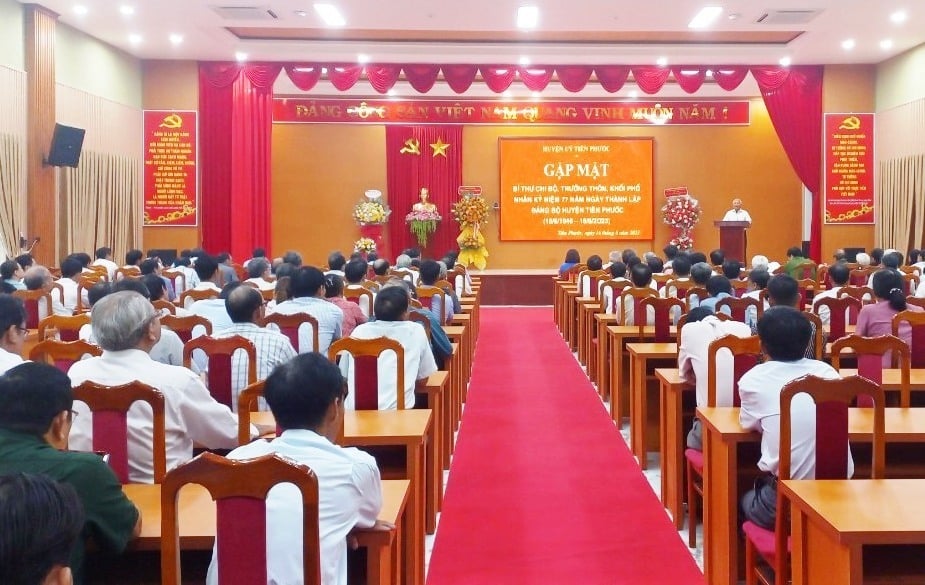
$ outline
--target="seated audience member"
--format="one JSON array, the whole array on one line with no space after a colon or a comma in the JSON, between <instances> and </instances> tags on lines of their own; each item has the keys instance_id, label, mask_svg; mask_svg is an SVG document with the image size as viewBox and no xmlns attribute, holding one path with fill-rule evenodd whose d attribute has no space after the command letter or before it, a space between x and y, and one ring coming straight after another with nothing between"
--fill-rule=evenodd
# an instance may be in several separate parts
<instances>
[{"instance_id":1,"label":"seated audience member","mask_svg":"<svg viewBox=\"0 0 925 585\"><path fill-rule=\"evenodd\" d=\"M110 282L114 279L116 270L118 269L118 265L112 260L112 250L108 247L100 247L95 252L96 259L92 262L91 266L102 266L106 268Z\"/></svg>"},{"instance_id":2,"label":"seated audience member","mask_svg":"<svg viewBox=\"0 0 925 585\"><path fill-rule=\"evenodd\" d=\"M761 435L761 456L757 467L765 474L756 480L755 487L742 497L742 509L746 518L766 529L773 530L775 525L777 482L780 440L780 395L782 386L806 374L831 379L839 377L839 373L826 363L805 357L805 348L811 341L813 334L808 321L796 308L776 305L764 313L757 326L763 352L769 360L753 367L740 378L739 387L741 402L740 423L745 429L759 431ZM808 394L799 394L792 401L790 479L815 479L815 404ZM853 464L849 449L848 460L848 478L853 474Z\"/></svg>"},{"instance_id":3,"label":"seated audience member","mask_svg":"<svg viewBox=\"0 0 925 585\"><path fill-rule=\"evenodd\" d=\"M690 276L691 264L686 254L677 254L673 262L671 279L676 281L685 282L690 281ZM665 286L660 291L661 297L678 297L677 287L673 286L671 287Z\"/></svg>"},{"instance_id":4,"label":"seated audience member","mask_svg":"<svg viewBox=\"0 0 925 585\"><path fill-rule=\"evenodd\" d=\"M697 262L691 266L690 273L690 279L693 287L706 288L708 282L713 273L712 267L705 262ZM696 294L688 294L687 301L691 308L698 306L701 300Z\"/></svg>"},{"instance_id":5,"label":"seated audience member","mask_svg":"<svg viewBox=\"0 0 925 585\"><path fill-rule=\"evenodd\" d=\"M664 264L662 260L652 253L650 252L646 254L652 254L646 258L645 262L650 268L654 274L663 274L664 268Z\"/></svg>"},{"instance_id":6,"label":"seated audience member","mask_svg":"<svg viewBox=\"0 0 925 585\"><path fill-rule=\"evenodd\" d=\"M627 266L621 261L616 261L610 264L609 271L612 279L626 279Z\"/></svg>"},{"instance_id":7,"label":"seated audience member","mask_svg":"<svg viewBox=\"0 0 925 585\"><path fill-rule=\"evenodd\" d=\"M368 263L362 259L353 259L346 263L344 267L344 273L342 277L344 281L345 288L362 288L368 272Z\"/></svg>"},{"instance_id":8,"label":"seated audience member","mask_svg":"<svg viewBox=\"0 0 925 585\"><path fill-rule=\"evenodd\" d=\"M822 299L829 298L836 299L840 290L847 285L850 277L850 271L848 267L845 263L835 263L829 267L828 272L829 277L832 286L828 289L814 295L812 304L815 312L815 308ZM821 306L817 312L823 325L829 325L831 317L829 306Z\"/></svg>"},{"instance_id":9,"label":"seated audience member","mask_svg":"<svg viewBox=\"0 0 925 585\"><path fill-rule=\"evenodd\" d=\"M24 271L33 266L34 264L34 259L31 254L27 253L19 255L15 259L16 261Z\"/></svg>"},{"instance_id":10,"label":"seated audience member","mask_svg":"<svg viewBox=\"0 0 925 585\"><path fill-rule=\"evenodd\" d=\"M231 326L232 322L225 308L224 299L220 296L222 291L217 284L222 281L223 277L216 259L204 255L197 258L196 271L201 283L194 290L210 290L219 292L219 296L192 302L187 298L185 307L191 314L200 316L209 320L212 325L213 334L224 328Z\"/></svg>"},{"instance_id":11,"label":"seated audience member","mask_svg":"<svg viewBox=\"0 0 925 585\"><path fill-rule=\"evenodd\" d=\"M415 403L415 390L417 381L425 379L438 370L424 330L419 324L408 321L409 296L406 291L396 287L386 287L377 295L374 309L376 320L357 326L351 337L361 339L373 339L379 337L387 337L398 341L404 349L404 363L405 381L404 396L405 408L413 408ZM378 398L378 410L395 410L398 406L397 389L395 385L395 371L398 366L394 352L386 352L378 358L379 383ZM340 364L341 370L348 382L350 393L346 401L347 408L353 409L355 404L354 363L352 356L342 353Z\"/></svg>"},{"instance_id":12,"label":"seated audience member","mask_svg":"<svg viewBox=\"0 0 925 585\"><path fill-rule=\"evenodd\" d=\"M195 290L208 290L221 291L222 276L219 272L218 262L216 258L207 255L204 253L197 257L194 267L194 271L199 282L194 286L188 288Z\"/></svg>"},{"instance_id":13,"label":"seated audience member","mask_svg":"<svg viewBox=\"0 0 925 585\"><path fill-rule=\"evenodd\" d=\"M923 311L922 307L906 304L906 296L903 291L904 281L898 272L888 269L881 269L874 274L872 281L876 303L864 305L859 312L855 331L857 335L870 336L888 335L892 334L892 319L897 313L907 310L915 312ZM898 332L901 339L911 347L912 339L912 329L908 322L903 322L900 326ZM888 353L883 355L883 367L890 367L892 355Z\"/></svg>"},{"instance_id":14,"label":"seated audience member","mask_svg":"<svg viewBox=\"0 0 925 585\"><path fill-rule=\"evenodd\" d=\"M440 274L440 266L438 262L430 259L425 259L422 263L419 274L419 287L427 289L436 289L446 294L446 298L450 299L444 304L445 296L441 294L433 296L431 299L430 309L443 323L447 323L452 320L454 313L454 309L452 301L446 289L440 289L435 286Z\"/></svg>"},{"instance_id":15,"label":"seated audience member","mask_svg":"<svg viewBox=\"0 0 925 585\"><path fill-rule=\"evenodd\" d=\"M586 263L588 270L595 270L593 271L601 270L603 266L603 260L600 256L595 254L596 255L589 256Z\"/></svg>"},{"instance_id":16,"label":"seated audience member","mask_svg":"<svg viewBox=\"0 0 925 585\"><path fill-rule=\"evenodd\" d=\"M913 249L909 251L907 261L909 265L918 269L918 273L921 277L925 272L925 255L921 249Z\"/></svg>"},{"instance_id":17,"label":"seated audience member","mask_svg":"<svg viewBox=\"0 0 925 585\"><path fill-rule=\"evenodd\" d=\"M27 316L23 301L16 297L6 294L0 294L0 375L23 362L22 354L28 330L26 326Z\"/></svg>"},{"instance_id":18,"label":"seated audience member","mask_svg":"<svg viewBox=\"0 0 925 585\"><path fill-rule=\"evenodd\" d=\"M131 249L126 253L125 258L125 263L123 268L135 268L139 267L144 257L143 251L136 249Z\"/></svg>"},{"instance_id":19,"label":"seated audience member","mask_svg":"<svg viewBox=\"0 0 925 585\"><path fill-rule=\"evenodd\" d=\"M0 279L2 279L5 290L2 292L11 293L15 290L26 290L26 287L22 280L24 272L15 260L8 260L0 264Z\"/></svg>"},{"instance_id":20,"label":"seated audience member","mask_svg":"<svg viewBox=\"0 0 925 585\"><path fill-rule=\"evenodd\" d=\"M787 250L788 261L784 266L783 271L795 279L800 279L804 278L805 267L813 264L812 261L804 257L802 249L795 246ZM815 269L814 266L808 278L815 278Z\"/></svg>"},{"instance_id":21,"label":"seated audience member","mask_svg":"<svg viewBox=\"0 0 925 585\"><path fill-rule=\"evenodd\" d=\"M625 248L621 253L622 260L625 264L629 265L630 258L637 257L636 251L631 248Z\"/></svg>"},{"instance_id":22,"label":"seated audience member","mask_svg":"<svg viewBox=\"0 0 925 585\"><path fill-rule=\"evenodd\" d=\"M175 291L174 284L172 280L162 275L163 269L163 265L160 259L156 257L152 257L142 261L140 268L142 276L150 275L154 275L161 279L164 283L166 294L166 300L173 302L177 300L177 295Z\"/></svg>"},{"instance_id":23,"label":"seated audience member","mask_svg":"<svg viewBox=\"0 0 925 585\"><path fill-rule=\"evenodd\" d=\"M62 277L55 282L62 288L63 306L67 309L72 312L77 309L78 299L78 284L77 279L80 277L82 269L80 262L72 256L68 256L61 261L60 268Z\"/></svg>"},{"instance_id":24,"label":"seated audience member","mask_svg":"<svg viewBox=\"0 0 925 585\"><path fill-rule=\"evenodd\" d=\"M723 321L715 317L711 309L701 306L690 310L686 323L682 329L678 353L678 367L679 373L685 382L696 384L696 404L700 407L708 406L708 382L707 378L709 347L712 342L727 335L733 335L744 338L752 334L747 324L734 321ZM716 406L733 406L733 359L730 352L722 351L717 354L717 381ZM699 418L694 417L693 426L687 438L687 446L702 451L702 436Z\"/></svg>"},{"instance_id":25,"label":"seated audience member","mask_svg":"<svg viewBox=\"0 0 925 585\"><path fill-rule=\"evenodd\" d=\"M846 262L846 256L845 252L843 248L839 248L834 251L833 256L833 262L835 263Z\"/></svg>"},{"instance_id":26,"label":"seated audience member","mask_svg":"<svg viewBox=\"0 0 925 585\"><path fill-rule=\"evenodd\" d=\"M231 256L228 252L221 252L214 258L218 263L219 271L221 275L221 280L219 285L223 287L234 282L238 282L239 280L237 273L233 265L233 260Z\"/></svg>"},{"instance_id":27,"label":"seated audience member","mask_svg":"<svg viewBox=\"0 0 925 585\"><path fill-rule=\"evenodd\" d=\"M248 278L245 282L255 284L259 290L264 291L273 290L275 287L275 283L272 279L270 271L270 265L269 261L261 257L255 257L249 261L247 266Z\"/></svg>"},{"instance_id":28,"label":"seated audience member","mask_svg":"<svg viewBox=\"0 0 925 585\"><path fill-rule=\"evenodd\" d=\"M403 278L410 281L413 286L417 286L418 282L418 270L412 270L412 260L410 256L406 254L400 254L396 259L393 271L397 273Z\"/></svg>"},{"instance_id":29,"label":"seated audience member","mask_svg":"<svg viewBox=\"0 0 925 585\"><path fill-rule=\"evenodd\" d=\"M866 253L860 252L856 254L856 262L859 267L867 267L872 265L871 257Z\"/></svg>"},{"instance_id":30,"label":"seated audience member","mask_svg":"<svg viewBox=\"0 0 925 585\"><path fill-rule=\"evenodd\" d=\"M758 270L763 269L772 274L781 266L778 262L770 262L766 256L762 255L754 255L751 264L753 270Z\"/></svg>"},{"instance_id":31,"label":"seated audience member","mask_svg":"<svg viewBox=\"0 0 925 585\"><path fill-rule=\"evenodd\" d=\"M200 283L199 278L191 263L190 257L186 256L179 256L174 263L174 269L183 273L185 277L185 288L180 290L181 281L177 281L176 284L177 290L175 291L178 296L187 290L195 289Z\"/></svg>"},{"instance_id":32,"label":"seated audience member","mask_svg":"<svg viewBox=\"0 0 925 585\"><path fill-rule=\"evenodd\" d=\"M326 356L330 343L342 337L343 312L339 307L325 300L325 275L316 267L302 267L294 272L289 278L289 286L292 297L276 305L272 312L287 315L302 313L309 314L318 321L319 348L313 348L311 325L301 325L299 332L299 347L295 349L300 353L316 351Z\"/></svg>"},{"instance_id":33,"label":"seated audience member","mask_svg":"<svg viewBox=\"0 0 925 585\"><path fill-rule=\"evenodd\" d=\"M675 259L679 253L679 248L675 245L670 244L663 247L663 252L665 255L664 269L666 273L673 272L673 263Z\"/></svg>"},{"instance_id":34,"label":"seated audience member","mask_svg":"<svg viewBox=\"0 0 925 585\"><path fill-rule=\"evenodd\" d=\"M53 292L54 282L53 278L49 270L43 266L35 265L25 271L24 282L26 289L31 291L40 290L51 295L52 307L52 314L68 316L73 315L73 311L68 309L63 305L58 292ZM45 303L38 303L39 320L48 316Z\"/></svg>"},{"instance_id":35,"label":"seated audience member","mask_svg":"<svg viewBox=\"0 0 925 585\"><path fill-rule=\"evenodd\" d=\"M222 330L214 336L218 338L224 338L238 335L252 342L255 346L257 357L257 381L265 380L278 365L286 363L297 355L288 337L273 329L264 328L257 325L263 301L261 294L250 286L229 286L230 291L224 302L233 325ZM232 408L236 413L238 395L248 384L247 372L249 363L243 352L237 351L232 358Z\"/></svg>"},{"instance_id":36,"label":"seated audience member","mask_svg":"<svg viewBox=\"0 0 925 585\"><path fill-rule=\"evenodd\" d=\"M409 314L416 313L427 317L430 323L430 344L433 356L438 368L442 370L445 364L445 360L452 355L452 345L442 325L435 315L429 310L412 306L409 304ZM382 287L392 287L396 286L400 287L409 295L409 299L415 299L415 292L408 281L396 278L393 278ZM424 327L423 323L417 323Z\"/></svg>"},{"instance_id":37,"label":"seated audience member","mask_svg":"<svg viewBox=\"0 0 925 585\"><path fill-rule=\"evenodd\" d=\"M282 256L283 263L287 263L297 268L301 268L303 261L301 255L297 252L289 250Z\"/></svg>"},{"instance_id":38,"label":"seated audience member","mask_svg":"<svg viewBox=\"0 0 925 585\"><path fill-rule=\"evenodd\" d=\"M720 249L714 249L709 253L710 263L714 266L721 267L725 260L725 254L724 250Z\"/></svg>"},{"instance_id":39,"label":"seated audience member","mask_svg":"<svg viewBox=\"0 0 925 585\"><path fill-rule=\"evenodd\" d=\"M373 262L373 269L374 275L379 276L386 276L391 266L388 261L388 260L380 258Z\"/></svg>"},{"instance_id":40,"label":"seated audience member","mask_svg":"<svg viewBox=\"0 0 925 585\"><path fill-rule=\"evenodd\" d=\"M741 277L742 267L740 262L736 260L725 260L722 266L722 271L724 276L731 281L734 280L739 280Z\"/></svg>"},{"instance_id":41,"label":"seated audience member","mask_svg":"<svg viewBox=\"0 0 925 585\"><path fill-rule=\"evenodd\" d=\"M796 280L784 273L773 276L769 279L767 287L767 299L770 307L781 306L793 307L802 315L800 308L802 304L802 297ZM805 357L809 359L816 359L814 341L816 333L816 323L807 319L810 325L811 335L810 341L805 350ZM757 324L752 327L752 334L758 334Z\"/></svg>"},{"instance_id":42,"label":"seated audience member","mask_svg":"<svg viewBox=\"0 0 925 585\"><path fill-rule=\"evenodd\" d=\"M269 260L267 257L266 252L264 248L255 248L253 252L252 257L246 260L242 264L243 269L247 269L252 261L257 259L261 259L266 261L269 266Z\"/></svg>"},{"instance_id":43,"label":"seated audience member","mask_svg":"<svg viewBox=\"0 0 925 585\"><path fill-rule=\"evenodd\" d=\"M771 277L765 268L750 270L748 279L749 285L749 290L743 296L743 298L752 298L756 300L761 300L761 294L767 287L768 282ZM752 330L755 330L757 323L757 308L751 306L746 309L746 322ZM763 310L767 310L770 306L766 298L763 302Z\"/></svg>"},{"instance_id":44,"label":"seated audience member","mask_svg":"<svg viewBox=\"0 0 925 585\"><path fill-rule=\"evenodd\" d=\"M86 515L77 528L83 535L75 542L70 542L64 554L70 561L77 582L83 582L82 572L85 540L92 539L96 546L110 553L121 553L131 539L139 534L142 520L138 511L123 493L119 480L105 461L98 454L68 451L68 439L73 419L74 400L70 381L64 373L50 365L28 362L9 370L0 380L0 474L25 473L42 475L74 489ZM4 535L11 528L10 524L2 523ZM3 584L19 582L0 579ZM0 567L8 566L3 562Z\"/></svg>"},{"instance_id":45,"label":"seated audience member","mask_svg":"<svg viewBox=\"0 0 925 585\"><path fill-rule=\"evenodd\" d=\"M873 248L870 253L871 265L876 267L881 265L882 259L885 253L882 248Z\"/></svg>"},{"instance_id":46,"label":"seated audience member","mask_svg":"<svg viewBox=\"0 0 925 585\"><path fill-rule=\"evenodd\" d=\"M136 380L158 389L165 397L167 470L192 458L194 442L208 449L230 449L237 445L237 418L228 407L215 401L198 376L188 369L180 366L167 365L154 361L149 354L161 337L160 317L150 302L140 294L130 291L121 291L110 294L96 303L91 313L93 337L103 350L102 356L78 361L70 369L68 373L74 387L86 381L109 385L120 385ZM136 403L128 412L129 436L129 480L135 483L150 483L154 480L151 449L153 429L149 406ZM73 406L76 415L70 437L71 448L88 451L92 449L92 415L85 404L78 402ZM252 427L252 435L257 436L257 429Z\"/></svg>"},{"instance_id":47,"label":"seated audience member","mask_svg":"<svg viewBox=\"0 0 925 585\"><path fill-rule=\"evenodd\" d=\"M563 278L566 272L581 262L579 252L575 249L570 249L566 252L563 264L559 268L558 272L560 278Z\"/></svg>"},{"instance_id":48,"label":"seated audience member","mask_svg":"<svg viewBox=\"0 0 925 585\"><path fill-rule=\"evenodd\" d=\"M622 256L620 251L614 250L609 253L608 258L608 263L602 266L602 269L607 270L616 262L622 262Z\"/></svg>"},{"instance_id":49,"label":"seated audience member","mask_svg":"<svg viewBox=\"0 0 925 585\"><path fill-rule=\"evenodd\" d=\"M343 312L342 333L342 337L349 337L357 325L367 322L368 320L358 303L348 300L344 296L344 279L335 274L329 274L325 276L325 297L327 301L337 306Z\"/></svg>"},{"instance_id":50,"label":"seated audience member","mask_svg":"<svg viewBox=\"0 0 925 585\"><path fill-rule=\"evenodd\" d=\"M633 288L639 289L644 288L651 288L652 276L651 270L647 264L640 262L630 269L630 278ZM622 296L615 301L615 309L618 321L622 325L636 325L635 318L635 303L631 301L624 311ZM653 323L655 314L654 307L647 307L646 323Z\"/></svg>"},{"instance_id":51,"label":"seated audience member","mask_svg":"<svg viewBox=\"0 0 925 585\"><path fill-rule=\"evenodd\" d=\"M688 251L688 257L692 266L698 263L707 263L707 256L703 252L693 251Z\"/></svg>"},{"instance_id":52,"label":"seated audience member","mask_svg":"<svg viewBox=\"0 0 925 585\"><path fill-rule=\"evenodd\" d=\"M0 525L5 526L0 536L0 583L7 585L69 585L80 582L79 566L69 557L76 546L84 521L83 507L75 491L70 485L59 483L44 475L15 473L0 476Z\"/></svg>"},{"instance_id":53,"label":"seated audience member","mask_svg":"<svg viewBox=\"0 0 925 585\"><path fill-rule=\"evenodd\" d=\"M248 459L275 453L307 466L314 472L318 482L321 583L328 585L343 585L347 583L347 535L355 528L369 528L378 525L388 529L393 527L377 520L382 503L380 474L375 459L359 449L339 446L336 442L342 423L346 390L338 368L321 355L310 353L301 355L275 369L266 381L264 396L283 432L273 441L256 441L236 449L227 455L231 459ZM286 483L271 490L266 502L267 530L267 579L269 583L303 583L302 545L301 536L303 531L301 494L296 487ZM218 585L217 552L214 551L207 579L208 585Z\"/></svg>"},{"instance_id":54,"label":"seated audience member","mask_svg":"<svg viewBox=\"0 0 925 585\"><path fill-rule=\"evenodd\" d=\"M706 287L709 297L700 300L699 306L709 308L712 312L716 312L716 304L724 298L731 297L732 293L731 283L727 277L720 275L713 275L708 279ZM723 307L723 312L732 315L728 307Z\"/></svg>"},{"instance_id":55,"label":"seated audience member","mask_svg":"<svg viewBox=\"0 0 925 585\"><path fill-rule=\"evenodd\" d=\"M343 254L339 251L333 251L328 257L328 271L324 274L335 274L344 277L344 268L347 261Z\"/></svg>"},{"instance_id":56,"label":"seated audience member","mask_svg":"<svg viewBox=\"0 0 925 585\"><path fill-rule=\"evenodd\" d=\"M450 286L444 286L442 290L448 294L453 305L453 313L458 314L462 312L460 301L456 291L450 282ZM438 261L440 271L438 279L440 280L449 282L449 274L447 264L442 261Z\"/></svg>"}]
</instances>

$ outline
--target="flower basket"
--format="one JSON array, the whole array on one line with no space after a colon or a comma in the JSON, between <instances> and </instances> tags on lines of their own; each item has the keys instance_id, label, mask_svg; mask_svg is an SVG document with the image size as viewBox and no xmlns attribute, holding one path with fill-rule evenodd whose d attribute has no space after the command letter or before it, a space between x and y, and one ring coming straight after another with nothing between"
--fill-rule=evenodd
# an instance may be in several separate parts
<instances>
[{"instance_id":1,"label":"flower basket","mask_svg":"<svg viewBox=\"0 0 925 585\"><path fill-rule=\"evenodd\" d=\"M702 212L697 199L685 194L683 195L669 196L661 209L664 223L675 229L676 233L669 243L683 250L692 249L694 242L691 233L695 225L699 222Z\"/></svg>"},{"instance_id":2,"label":"flower basket","mask_svg":"<svg viewBox=\"0 0 925 585\"><path fill-rule=\"evenodd\" d=\"M464 265L473 265L481 270L485 268L489 254L485 245L485 238L480 232L481 224L488 220L489 205L486 200L479 195L468 194L454 204L452 211L454 218L461 226L461 231L457 239L460 249L460 253L457 260Z\"/></svg>"},{"instance_id":3,"label":"flower basket","mask_svg":"<svg viewBox=\"0 0 925 585\"><path fill-rule=\"evenodd\" d=\"M375 241L370 238L362 237L354 243L354 252L367 253L376 251L377 245Z\"/></svg>"},{"instance_id":4,"label":"flower basket","mask_svg":"<svg viewBox=\"0 0 925 585\"><path fill-rule=\"evenodd\" d=\"M365 200L358 203L353 210L353 217L358 225L378 225L386 223L391 212L387 205L376 200Z\"/></svg>"},{"instance_id":5,"label":"flower basket","mask_svg":"<svg viewBox=\"0 0 925 585\"><path fill-rule=\"evenodd\" d=\"M409 225L410 230L417 240L418 244L424 249L427 245L429 237L435 232L438 224L443 219L436 211L414 210L406 215L405 220Z\"/></svg>"}]
</instances>

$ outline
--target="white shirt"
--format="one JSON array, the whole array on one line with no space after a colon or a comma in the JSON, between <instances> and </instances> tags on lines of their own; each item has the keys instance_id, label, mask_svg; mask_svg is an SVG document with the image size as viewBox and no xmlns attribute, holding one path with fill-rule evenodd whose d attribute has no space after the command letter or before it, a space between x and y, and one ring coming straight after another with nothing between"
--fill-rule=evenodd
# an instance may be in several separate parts
<instances>
[{"instance_id":1,"label":"white shirt","mask_svg":"<svg viewBox=\"0 0 925 585\"><path fill-rule=\"evenodd\" d=\"M227 455L229 459L246 459L276 453L308 466L318 479L321 583L325 585L347 585L347 535L354 527L367 528L374 526L382 505L380 474L374 457L358 449L339 447L311 430L287 430L278 438L270 442L259 440L236 449ZM269 491L266 506L267 521L266 528L267 582L279 585L304 584L302 549L303 518L300 491L291 484L279 484ZM207 578L208 585L218 585L215 547Z\"/></svg>"},{"instance_id":2,"label":"white shirt","mask_svg":"<svg viewBox=\"0 0 925 585\"><path fill-rule=\"evenodd\" d=\"M10 369L24 362L21 356L0 348L0 376Z\"/></svg>"},{"instance_id":3,"label":"white shirt","mask_svg":"<svg viewBox=\"0 0 925 585\"><path fill-rule=\"evenodd\" d=\"M636 298L628 297L632 300L626 307L624 313L623 302L623 294L615 300L615 314L617 315L618 323L622 325L639 325L635 321L635 312ZM646 324L654 324L655 314L655 308L648 305L646 315ZM634 289L639 287L630 287Z\"/></svg>"},{"instance_id":4,"label":"white shirt","mask_svg":"<svg viewBox=\"0 0 925 585\"><path fill-rule=\"evenodd\" d=\"M206 291L214 291L220 294L222 289L213 282L209 281L205 282L198 281L195 285L190 285L189 279L187 282L187 290ZM201 301L196 301L191 297L187 297L184 301L184 308L189 309L194 302L199 302Z\"/></svg>"},{"instance_id":5,"label":"white shirt","mask_svg":"<svg viewBox=\"0 0 925 585\"><path fill-rule=\"evenodd\" d=\"M761 457L757 466L764 471L778 476L780 437L780 392L784 385L804 375L813 375L834 380L840 376L830 365L820 361L804 358L793 362L770 361L755 366L742 376L739 382L741 402L740 423L744 428L761 432ZM794 397L791 410L791 479L815 479L815 404L809 395L803 393ZM853 462L849 449L848 462L848 478L853 474Z\"/></svg>"},{"instance_id":6,"label":"white shirt","mask_svg":"<svg viewBox=\"0 0 925 585\"><path fill-rule=\"evenodd\" d=\"M368 319L374 315L374 305L376 293L370 290L372 301L370 301L369 297L364 296L360 296L358 300L358 304L364 315ZM353 284L345 284L345 290L369 290L361 285Z\"/></svg>"},{"instance_id":7,"label":"white shirt","mask_svg":"<svg viewBox=\"0 0 925 585\"><path fill-rule=\"evenodd\" d=\"M753 306L746 307L745 323L751 328L757 327L757 308ZM751 298L757 300L761 300L760 297L761 290L753 290L755 291L750 291L742 295L742 298ZM766 298L763 302L763 310L768 310L770 306Z\"/></svg>"},{"instance_id":8,"label":"white shirt","mask_svg":"<svg viewBox=\"0 0 925 585\"><path fill-rule=\"evenodd\" d=\"M273 313L288 315L303 313L309 314L317 320L319 331L319 348L313 348L312 327L308 324L304 324L299 327L299 347L295 349L300 353L306 353L316 351L326 356L331 343L341 337L342 325L344 319L342 310L334 304L323 299L312 297L299 297L290 299L279 304L273 309Z\"/></svg>"},{"instance_id":9,"label":"white shirt","mask_svg":"<svg viewBox=\"0 0 925 585\"><path fill-rule=\"evenodd\" d=\"M203 317L210 321L213 333L225 328L230 327L233 323L227 312L224 299L218 298L197 301L188 306L187 310L192 314Z\"/></svg>"},{"instance_id":10,"label":"white shirt","mask_svg":"<svg viewBox=\"0 0 925 585\"><path fill-rule=\"evenodd\" d=\"M198 377L186 368L162 364L154 361L144 351L133 349L118 352L104 351L102 355L77 362L71 366L68 374L74 387L88 380L107 385L118 385L137 380L158 389L165 397L165 414L167 471L192 458L194 441L210 449L229 449L237 446L238 419L231 410L214 400ZM129 479L135 483L153 483L153 462L152 458L153 424L151 410L147 404L139 402L132 406L128 413ZM85 403L76 400L73 407L76 413L70 435L71 450L92 451L92 415Z\"/></svg>"},{"instance_id":11,"label":"white shirt","mask_svg":"<svg viewBox=\"0 0 925 585\"><path fill-rule=\"evenodd\" d=\"M833 286L832 288L817 294L813 297L812 306L813 313L817 313L823 325L829 325L831 316L829 306L821 306L816 312L816 306L819 301L826 298L836 299L838 296L838 292L844 287L840 286ZM848 322L846 317L846 323Z\"/></svg>"},{"instance_id":12,"label":"white shirt","mask_svg":"<svg viewBox=\"0 0 925 585\"><path fill-rule=\"evenodd\" d=\"M288 337L277 331L260 327L253 323L237 323L220 331L215 337L224 338L239 335L251 341L255 346L257 357L257 381L265 380L276 366L287 362L297 356ZM239 350L232 355L232 410L237 413L237 402L239 393L248 385L247 374L249 364L246 354Z\"/></svg>"},{"instance_id":13,"label":"white shirt","mask_svg":"<svg viewBox=\"0 0 925 585\"><path fill-rule=\"evenodd\" d=\"M189 266L178 266L174 269L183 272L186 278L186 290L175 290L178 296L187 290L194 289L200 285L200 281L195 269Z\"/></svg>"},{"instance_id":14,"label":"white shirt","mask_svg":"<svg viewBox=\"0 0 925 585\"><path fill-rule=\"evenodd\" d=\"M398 341L404 350L404 358L405 408L413 408L415 401L415 385L417 380L427 378L438 370L424 328L412 321L374 321L358 325L352 333L350 337L361 339L371 339L379 337L387 337ZM396 382L397 359L394 352L386 351L379 357L377 364L379 386L378 395L378 410L394 410L398 408ZM349 385L349 394L345 402L346 409L355 409L355 387L352 355L342 354L340 368Z\"/></svg>"},{"instance_id":15,"label":"white shirt","mask_svg":"<svg viewBox=\"0 0 925 585\"><path fill-rule=\"evenodd\" d=\"M696 397L698 406L707 406L708 390L708 359L710 342L729 334L743 338L751 336L751 330L745 323L732 321L721 321L714 316L708 316L700 321L685 324L682 330L678 354L678 366L681 377L687 382L696 382ZM730 351L725 349L717 352L716 406L732 406L733 402L734 359Z\"/></svg>"},{"instance_id":16,"label":"white shirt","mask_svg":"<svg viewBox=\"0 0 925 585\"><path fill-rule=\"evenodd\" d=\"M67 309L72 312L77 309L78 295L78 283L74 280L70 278L60 278L55 282L63 289L63 306ZM83 306L88 308L89 304L86 289L83 292Z\"/></svg>"},{"instance_id":17,"label":"white shirt","mask_svg":"<svg viewBox=\"0 0 925 585\"><path fill-rule=\"evenodd\" d=\"M750 223L753 222L748 212L743 209L736 211L735 209L731 209L726 212L722 220L723 221L746 221Z\"/></svg>"},{"instance_id":18,"label":"white shirt","mask_svg":"<svg viewBox=\"0 0 925 585\"><path fill-rule=\"evenodd\" d=\"M110 281L114 281L115 273L119 267L116 263L110 260L102 258L98 258L91 263L91 266L104 266L107 270Z\"/></svg>"},{"instance_id":19,"label":"white shirt","mask_svg":"<svg viewBox=\"0 0 925 585\"><path fill-rule=\"evenodd\" d=\"M178 366L183 366L183 342L176 333L162 325L160 339L151 350L149 354L152 360L164 364ZM94 345L98 344L93 336L91 324L85 324L79 329L78 338ZM194 361L191 369L195 372L201 371Z\"/></svg>"},{"instance_id":20,"label":"white shirt","mask_svg":"<svg viewBox=\"0 0 925 585\"><path fill-rule=\"evenodd\" d=\"M275 290L275 282L268 281L259 276L255 278L249 278L244 282L252 283L256 285L260 291Z\"/></svg>"}]
</instances>

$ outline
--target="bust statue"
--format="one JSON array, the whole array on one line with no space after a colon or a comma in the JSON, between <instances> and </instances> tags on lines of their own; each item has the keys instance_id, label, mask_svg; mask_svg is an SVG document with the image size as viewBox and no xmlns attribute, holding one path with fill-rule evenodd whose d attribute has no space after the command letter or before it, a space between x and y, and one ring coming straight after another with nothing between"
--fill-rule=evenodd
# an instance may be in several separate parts
<instances>
[{"instance_id":1,"label":"bust statue","mask_svg":"<svg viewBox=\"0 0 925 585\"><path fill-rule=\"evenodd\" d=\"M414 204L412 208L413 211L419 211L436 212L437 208L435 204L429 202L429 192L426 187L422 187L419 194L420 202Z\"/></svg>"}]
</instances>

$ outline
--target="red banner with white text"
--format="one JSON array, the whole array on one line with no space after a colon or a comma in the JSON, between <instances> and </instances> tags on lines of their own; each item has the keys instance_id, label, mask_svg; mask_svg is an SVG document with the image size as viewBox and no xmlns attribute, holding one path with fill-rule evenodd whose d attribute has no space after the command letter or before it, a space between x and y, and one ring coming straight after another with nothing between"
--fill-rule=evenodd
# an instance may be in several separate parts
<instances>
[{"instance_id":1,"label":"red banner with white text","mask_svg":"<svg viewBox=\"0 0 925 585\"><path fill-rule=\"evenodd\" d=\"M198 144L197 111L175 111L145 110L144 115L144 165L143 226L196 226L198 221Z\"/></svg>"},{"instance_id":2,"label":"red banner with white text","mask_svg":"<svg viewBox=\"0 0 925 585\"><path fill-rule=\"evenodd\" d=\"M430 100L324 99L274 98L273 121L279 123L356 123L379 124L475 124L508 125L628 125L642 126L663 125L748 125L750 121L749 101L609 101L513 101L483 100L477 101Z\"/></svg>"},{"instance_id":3,"label":"red banner with white text","mask_svg":"<svg viewBox=\"0 0 925 585\"><path fill-rule=\"evenodd\" d=\"M824 124L825 206L825 224L874 224L874 113L854 114L826 113Z\"/></svg>"}]
</instances>

